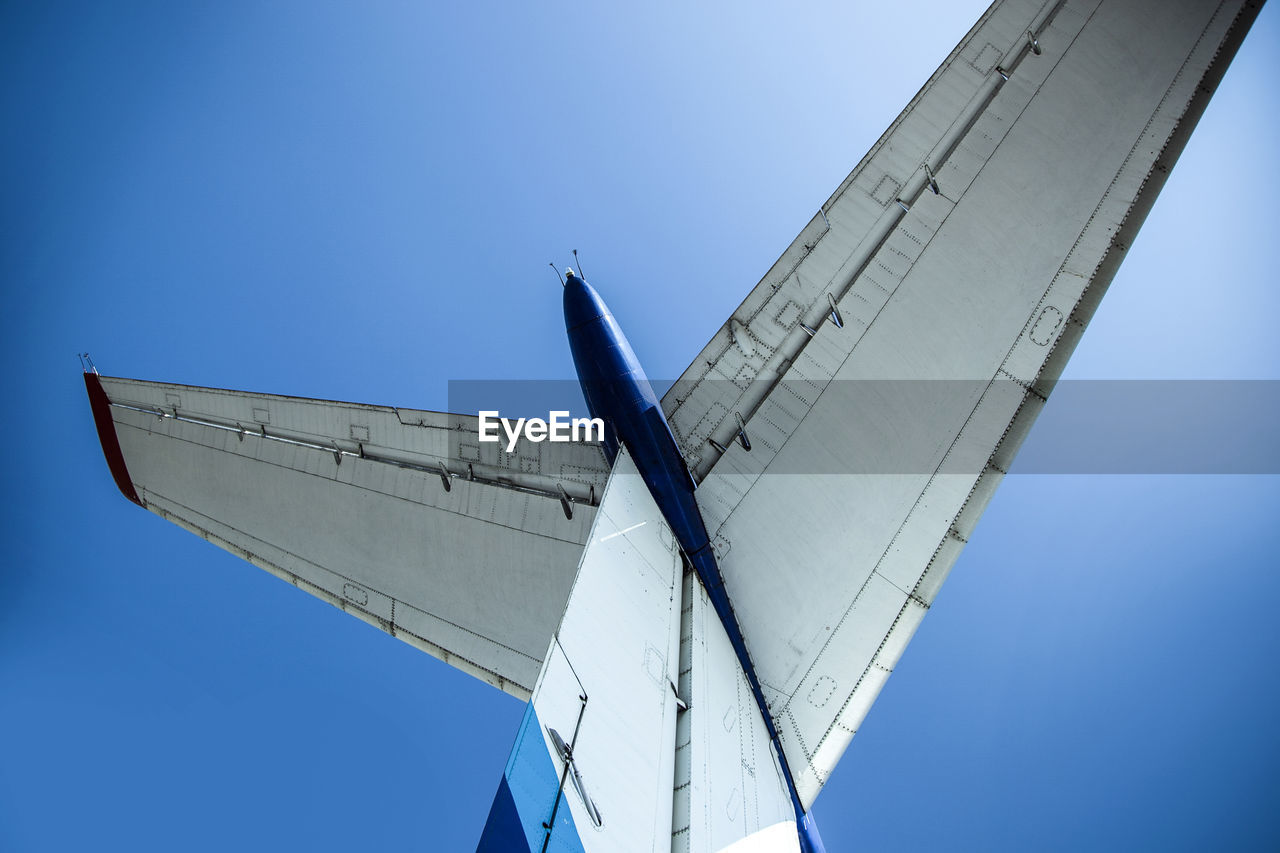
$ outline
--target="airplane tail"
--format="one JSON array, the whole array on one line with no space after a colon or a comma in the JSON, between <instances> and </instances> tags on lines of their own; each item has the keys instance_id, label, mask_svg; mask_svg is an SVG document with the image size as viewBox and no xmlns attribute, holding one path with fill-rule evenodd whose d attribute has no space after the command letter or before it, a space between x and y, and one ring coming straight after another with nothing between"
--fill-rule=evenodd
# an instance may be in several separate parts
<instances>
[{"instance_id":1,"label":"airplane tail","mask_svg":"<svg viewBox=\"0 0 1280 853\"><path fill-rule=\"evenodd\" d=\"M561 623L552 639L477 848L480 853L515 851L581 853L624 851L711 853L721 850L823 852L811 814L797 822L785 781L745 675L711 602L693 572L685 570L679 546L623 446L605 490Z\"/></svg>"}]
</instances>

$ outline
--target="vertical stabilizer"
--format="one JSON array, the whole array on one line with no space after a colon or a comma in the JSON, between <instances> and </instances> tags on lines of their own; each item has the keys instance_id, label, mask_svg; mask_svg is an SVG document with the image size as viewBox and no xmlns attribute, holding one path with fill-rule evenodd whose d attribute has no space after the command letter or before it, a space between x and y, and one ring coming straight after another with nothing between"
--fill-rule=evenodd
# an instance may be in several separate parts
<instances>
[{"instance_id":1,"label":"vertical stabilizer","mask_svg":"<svg viewBox=\"0 0 1280 853\"><path fill-rule=\"evenodd\" d=\"M479 845L479 851L668 851L670 846L674 770L682 561L678 545L624 446L610 476L559 627L551 643Z\"/></svg>"}]
</instances>

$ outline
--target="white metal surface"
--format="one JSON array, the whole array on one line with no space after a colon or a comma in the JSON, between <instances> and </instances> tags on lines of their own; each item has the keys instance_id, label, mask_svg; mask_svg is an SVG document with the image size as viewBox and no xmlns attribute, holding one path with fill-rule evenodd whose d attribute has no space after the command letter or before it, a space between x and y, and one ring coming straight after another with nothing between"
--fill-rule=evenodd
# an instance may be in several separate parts
<instances>
[{"instance_id":1,"label":"white metal surface","mask_svg":"<svg viewBox=\"0 0 1280 853\"><path fill-rule=\"evenodd\" d=\"M119 441L134 487L147 508L375 626L522 699L529 698L549 637L560 617L595 510L589 501L603 489L608 467L597 445L523 442L513 455L477 441L474 417L102 377ZM574 498L572 519L565 518L558 487Z\"/></svg>"},{"instance_id":2,"label":"white metal surface","mask_svg":"<svg viewBox=\"0 0 1280 853\"><path fill-rule=\"evenodd\" d=\"M682 559L675 539L624 447L615 463L561 621L532 701L550 755L558 771L563 767L550 732L554 728L567 742L577 730L572 755L603 821L596 827L584 799L566 784L560 808L569 807L586 851L668 851L670 842L677 706L675 691L678 658Z\"/></svg>"},{"instance_id":3,"label":"white metal surface","mask_svg":"<svg viewBox=\"0 0 1280 853\"><path fill-rule=\"evenodd\" d=\"M734 606L806 805L815 798L919 623L1049 392L1256 10L1241 2L1127 0L1005 1L990 9L662 400L675 433L702 484L698 497ZM741 416L752 450L735 442Z\"/></svg>"},{"instance_id":4,"label":"white metal surface","mask_svg":"<svg viewBox=\"0 0 1280 853\"><path fill-rule=\"evenodd\" d=\"M703 587L691 572L685 575L681 619L679 691L689 709L681 714L677 730L675 808L672 830L671 853L711 853L724 850L742 851L766 850L777 853L798 849L795 817L784 780L759 711L735 653Z\"/></svg>"},{"instance_id":5,"label":"white metal surface","mask_svg":"<svg viewBox=\"0 0 1280 853\"><path fill-rule=\"evenodd\" d=\"M719 849L716 853L788 853L799 850L794 819L761 829L742 838L726 847Z\"/></svg>"}]
</instances>

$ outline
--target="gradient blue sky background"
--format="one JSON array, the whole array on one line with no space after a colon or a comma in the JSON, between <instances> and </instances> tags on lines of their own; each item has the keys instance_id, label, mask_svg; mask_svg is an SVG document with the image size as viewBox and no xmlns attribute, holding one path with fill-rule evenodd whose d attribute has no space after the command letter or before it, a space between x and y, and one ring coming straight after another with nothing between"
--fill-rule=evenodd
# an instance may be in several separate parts
<instances>
[{"instance_id":1,"label":"gradient blue sky background","mask_svg":"<svg viewBox=\"0 0 1280 853\"><path fill-rule=\"evenodd\" d=\"M47 2L0 10L0 228L8 332L0 338L8 441L0 596L0 850L473 849L524 706L138 509L119 496L102 460L74 353L88 348L106 374L425 408L446 408L449 378L571 378L557 283L545 265L577 248L653 378L677 375L982 12L983 3L646 5L643 10L568 4L82 4ZM828 849L1274 848L1280 795L1276 525L1280 479L1274 476L1024 476L1009 477L815 809ZM1280 378L1276 225L1280 12L1267 8L1247 40L1078 350L1067 375L1092 378Z\"/></svg>"}]
</instances>

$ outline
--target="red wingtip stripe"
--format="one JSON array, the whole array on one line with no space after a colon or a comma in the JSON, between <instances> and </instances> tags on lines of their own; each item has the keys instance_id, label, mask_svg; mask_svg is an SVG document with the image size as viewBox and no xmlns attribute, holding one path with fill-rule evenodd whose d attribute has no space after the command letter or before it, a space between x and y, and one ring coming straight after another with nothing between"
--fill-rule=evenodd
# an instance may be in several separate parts
<instances>
[{"instance_id":1,"label":"red wingtip stripe","mask_svg":"<svg viewBox=\"0 0 1280 853\"><path fill-rule=\"evenodd\" d=\"M110 402L101 384L98 374L86 371L84 378L99 438L108 466L119 489L124 496L139 506L144 506L134 487L121 450L110 408Z\"/></svg>"}]
</instances>

